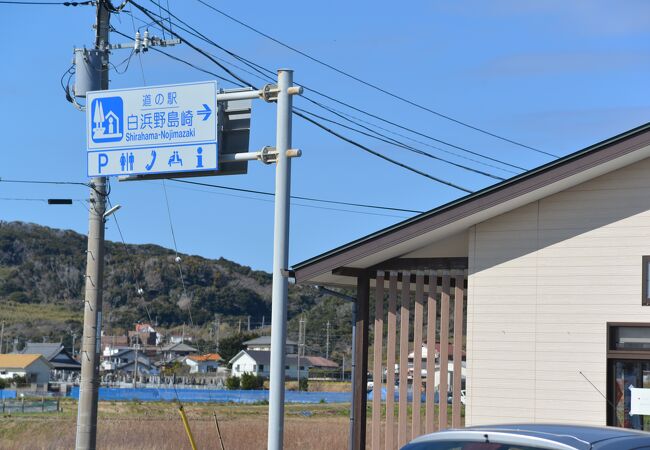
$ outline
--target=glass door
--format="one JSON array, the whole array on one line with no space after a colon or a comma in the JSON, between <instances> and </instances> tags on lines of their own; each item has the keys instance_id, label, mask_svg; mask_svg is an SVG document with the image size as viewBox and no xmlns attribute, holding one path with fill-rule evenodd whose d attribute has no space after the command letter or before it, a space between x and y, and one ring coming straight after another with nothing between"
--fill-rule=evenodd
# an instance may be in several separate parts
<instances>
[{"instance_id":1,"label":"glass door","mask_svg":"<svg viewBox=\"0 0 650 450\"><path fill-rule=\"evenodd\" d=\"M609 379L608 400L610 412L609 417L609 425L619 427L650 431L650 415L630 415L631 401L631 394L630 387L639 388L650 388L650 360L619 359L619 360L614 359L609 362Z\"/></svg>"}]
</instances>

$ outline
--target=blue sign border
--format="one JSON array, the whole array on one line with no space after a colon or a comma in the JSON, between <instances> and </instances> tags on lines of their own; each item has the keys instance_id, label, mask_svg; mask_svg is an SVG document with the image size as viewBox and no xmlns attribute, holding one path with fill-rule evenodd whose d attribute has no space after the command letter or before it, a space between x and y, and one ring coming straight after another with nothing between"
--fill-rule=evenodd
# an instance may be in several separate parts
<instances>
[{"instance_id":1,"label":"blue sign border","mask_svg":"<svg viewBox=\"0 0 650 450\"><path fill-rule=\"evenodd\" d=\"M214 122L214 130L215 140L182 141L182 143L165 145L155 145L156 148L191 145L206 143L210 143L217 144L217 152L219 152L218 143L218 103L217 98L218 90L217 81L212 80L198 82L151 86L95 91L89 91L87 95L102 94L109 96L115 93L148 89L153 89L168 88L180 86L192 86L208 84L212 84L214 91L214 98L215 110L213 113L215 117ZM134 146L114 146L103 148L91 147L91 138L88 132L88 121L93 119L86 114L86 144L87 152L104 151L122 149L135 149L153 147L145 144ZM102 97L94 97L93 100Z\"/></svg>"}]
</instances>

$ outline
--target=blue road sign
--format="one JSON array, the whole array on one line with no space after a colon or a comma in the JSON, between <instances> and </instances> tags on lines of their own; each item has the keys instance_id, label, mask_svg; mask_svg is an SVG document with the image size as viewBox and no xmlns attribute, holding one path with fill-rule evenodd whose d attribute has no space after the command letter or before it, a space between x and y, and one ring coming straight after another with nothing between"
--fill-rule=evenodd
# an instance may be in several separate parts
<instances>
[{"instance_id":1,"label":"blue road sign","mask_svg":"<svg viewBox=\"0 0 650 450\"><path fill-rule=\"evenodd\" d=\"M88 103L87 116L88 176L151 174L170 172L185 172L218 169L217 83L208 82L89 92L87 96Z\"/></svg>"}]
</instances>

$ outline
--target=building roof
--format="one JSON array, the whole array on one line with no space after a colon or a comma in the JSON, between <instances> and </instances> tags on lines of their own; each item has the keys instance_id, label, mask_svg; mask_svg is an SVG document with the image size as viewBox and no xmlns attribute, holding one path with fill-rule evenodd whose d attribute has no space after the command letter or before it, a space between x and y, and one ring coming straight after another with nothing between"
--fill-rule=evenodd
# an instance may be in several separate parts
<instances>
[{"instance_id":1,"label":"building roof","mask_svg":"<svg viewBox=\"0 0 650 450\"><path fill-rule=\"evenodd\" d=\"M40 354L0 354L0 368L23 369L27 368L35 362L40 359L46 364L51 367L51 364Z\"/></svg>"},{"instance_id":2,"label":"building roof","mask_svg":"<svg viewBox=\"0 0 650 450\"><path fill-rule=\"evenodd\" d=\"M31 343L30 341L20 353L25 354L40 354L51 363L54 369L67 370L80 370L81 364L71 356L61 343Z\"/></svg>"},{"instance_id":3,"label":"building roof","mask_svg":"<svg viewBox=\"0 0 650 450\"><path fill-rule=\"evenodd\" d=\"M271 345L271 336L261 336L244 342L244 344L248 346L257 345ZM298 343L292 340L288 339L286 339L286 345L298 345Z\"/></svg>"},{"instance_id":4,"label":"building roof","mask_svg":"<svg viewBox=\"0 0 650 450\"><path fill-rule=\"evenodd\" d=\"M222 358L219 354L215 353L207 353L209 354L199 355L191 355L187 357L187 358L192 360L196 362L218 361L222 359Z\"/></svg>"},{"instance_id":5,"label":"building roof","mask_svg":"<svg viewBox=\"0 0 650 450\"><path fill-rule=\"evenodd\" d=\"M60 343L36 343L28 342L20 353L25 354L40 354L49 360L53 358L63 349L63 345Z\"/></svg>"},{"instance_id":6,"label":"building roof","mask_svg":"<svg viewBox=\"0 0 650 450\"><path fill-rule=\"evenodd\" d=\"M165 352L195 352L199 351L197 349L186 344L182 342L170 344L167 345L162 347L161 350Z\"/></svg>"},{"instance_id":7,"label":"building roof","mask_svg":"<svg viewBox=\"0 0 650 450\"><path fill-rule=\"evenodd\" d=\"M230 360L230 364L231 363L240 358L242 354L247 354L259 365L270 365L270 360L271 352L267 351L242 350ZM297 355L286 355L286 365L297 365L298 361ZM307 357L305 356L300 358L301 366L312 366Z\"/></svg>"},{"instance_id":8,"label":"building roof","mask_svg":"<svg viewBox=\"0 0 650 450\"><path fill-rule=\"evenodd\" d=\"M627 166L650 156L650 123L641 126L496 184L443 205L294 265L296 282L303 283L338 285L350 285L353 278L331 272L342 267L362 269L373 269L378 264L409 253L429 243L439 241L462 231L473 225L618 169Z\"/></svg>"},{"instance_id":9,"label":"building roof","mask_svg":"<svg viewBox=\"0 0 650 450\"><path fill-rule=\"evenodd\" d=\"M308 360L309 364L314 367L325 368L337 368L340 366L335 362L330 360L322 357L316 356L305 356L304 358Z\"/></svg>"}]
</instances>

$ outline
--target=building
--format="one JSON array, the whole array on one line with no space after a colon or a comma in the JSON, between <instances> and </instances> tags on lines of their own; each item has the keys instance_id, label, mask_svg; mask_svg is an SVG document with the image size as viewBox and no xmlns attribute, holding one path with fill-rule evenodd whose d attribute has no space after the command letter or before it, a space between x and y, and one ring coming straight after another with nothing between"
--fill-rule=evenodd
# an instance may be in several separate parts
<instances>
[{"instance_id":1,"label":"building","mask_svg":"<svg viewBox=\"0 0 650 450\"><path fill-rule=\"evenodd\" d=\"M241 350L238 354L233 357L229 362L231 366L231 376L236 376L240 377L244 373L248 373L268 378L270 374L270 363L271 351ZM310 363L307 357L299 357L295 355L286 355L285 377L288 379L297 379L299 374L301 379L308 378L309 374Z\"/></svg>"},{"instance_id":2,"label":"building","mask_svg":"<svg viewBox=\"0 0 650 450\"><path fill-rule=\"evenodd\" d=\"M197 349L188 345L181 341L177 343L171 343L167 345L160 348L160 352L162 353L162 361L167 362L172 361L177 359L182 358L194 353L198 353Z\"/></svg>"},{"instance_id":3,"label":"building","mask_svg":"<svg viewBox=\"0 0 650 450\"><path fill-rule=\"evenodd\" d=\"M368 335L370 299L388 294L391 300L388 311L376 307L375 324L392 329L397 323L395 309L397 301L409 310L416 330L413 342L385 342L376 331L371 352L394 347L415 348L414 363L418 362L420 344L433 340L441 345L441 371L450 360L447 345L454 341L467 344L455 346L454 364L460 363L462 349L466 351L467 373L466 425L523 422L552 422L644 428L650 413L629 416L630 406L635 401L629 388L647 388L646 370L650 365L650 123L617 136L317 256L294 266L296 282L336 286L357 286L358 313L356 347L363 367L368 365L368 348L362 344ZM453 390L452 424L461 425L460 392ZM365 381L353 395L355 404L364 404ZM388 363L379 357L368 370L377 371ZM440 332L426 326L430 317L440 321ZM365 407L356 434L365 432ZM399 445L405 437L406 424L400 423ZM441 409L441 424L447 420L446 407ZM413 422L417 434L426 431ZM361 370L359 382L366 376Z\"/></svg>"},{"instance_id":4,"label":"building","mask_svg":"<svg viewBox=\"0 0 650 450\"><path fill-rule=\"evenodd\" d=\"M28 342L25 347L21 352L23 354L41 354L52 366L51 380L71 381L79 377L81 367L81 363L74 358L70 354L61 343L34 343Z\"/></svg>"},{"instance_id":5,"label":"building","mask_svg":"<svg viewBox=\"0 0 650 450\"><path fill-rule=\"evenodd\" d=\"M249 340L243 343L246 347L247 350L256 351L271 351L271 336L260 336L260 337ZM298 343L292 340L287 339L285 349L286 354L297 354Z\"/></svg>"},{"instance_id":6,"label":"building","mask_svg":"<svg viewBox=\"0 0 650 450\"><path fill-rule=\"evenodd\" d=\"M0 354L0 378L7 380L12 380L14 376L25 377L27 383L31 384L35 384L46 389L50 379L50 372L52 365L40 354Z\"/></svg>"},{"instance_id":7,"label":"building","mask_svg":"<svg viewBox=\"0 0 650 450\"><path fill-rule=\"evenodd\" d=\"M219 361L223 360L219 354L213 353L202 355L192 355L185 357L185 364L190 367L190 373L216 373L219 366Z\"/></svg>"}]
</instances>

